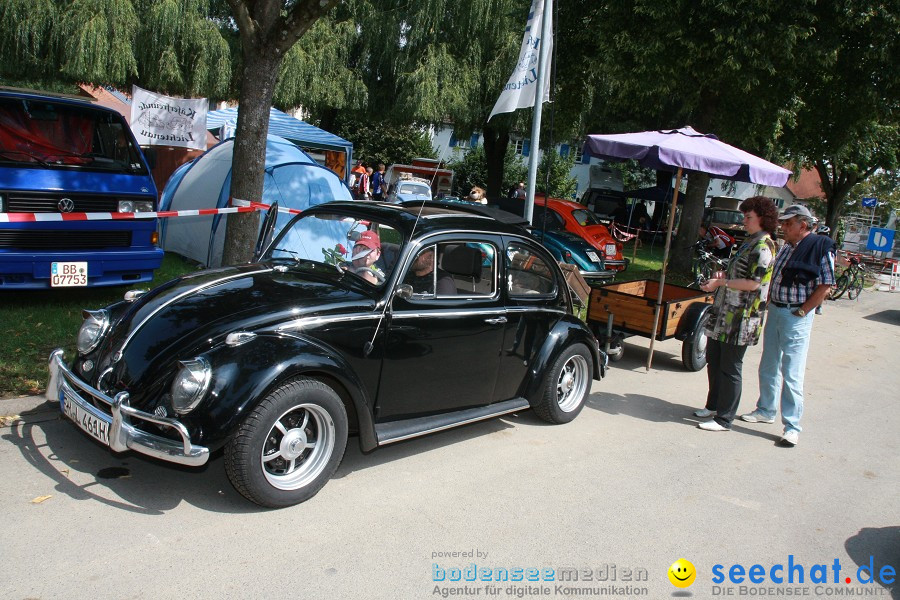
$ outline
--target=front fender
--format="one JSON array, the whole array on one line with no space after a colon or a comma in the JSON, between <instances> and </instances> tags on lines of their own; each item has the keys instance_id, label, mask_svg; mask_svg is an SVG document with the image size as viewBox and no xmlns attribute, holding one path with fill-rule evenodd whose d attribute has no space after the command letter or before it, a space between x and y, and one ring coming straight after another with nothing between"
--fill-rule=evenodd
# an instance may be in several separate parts
<instances>
[{"instance_id":1,"label":"front fender","mask_svg":"<svg viewBox=\"0 0 900 600\"><path fill-rule=\"evenodd\" d=\"M699 326L704 315L712 308L711 304L700 302L695 302L689 306L681 318L676 329L675 338L682 341L691 337L696 331Z\"/></svg>"},{"instance_id":2,"label":"front fender","mask_svg":"<svg viewBox=\"0 0 900 600\"><path fill-rule=\"evenodd\" d=\"M236 346L222 345L205 354L213 367L213 383L206 399L184 421L191 421L202 433L202 442L210 448L221 447L232 437L242 421L277 385L292 378L306 374L311 376L324 375L337 381L345 390L335 390L340 396L348 395L358 420L361 448L368 451L377 445L369 395L354 370L341 358L340 354L311 339L273 334L263 334L244 344Z\"/></svg>"},{"instance_id":3,"label":"front fender","mask_svg":"<svg viewBox=\"0 0 900 600\"><path fill-rule=\"evenodd\" d=\"M566 315L557 322L550 332L540 350L533 360L526 380L520 395L526 399L532 404L540 399L548 371L566 347L574 343L583 343L589 350L593 360L593 378L599 381L605 376L607 360L606 355L599 348L597 340L583 321L571 315Z\"/></svg>"}]
</instances>

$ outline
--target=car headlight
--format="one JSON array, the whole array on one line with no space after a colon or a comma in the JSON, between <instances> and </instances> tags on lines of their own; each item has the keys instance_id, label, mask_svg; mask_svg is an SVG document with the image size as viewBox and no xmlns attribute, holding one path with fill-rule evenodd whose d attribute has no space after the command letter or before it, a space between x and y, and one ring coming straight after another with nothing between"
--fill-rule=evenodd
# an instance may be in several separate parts
<instances>
[{"instance_id":1,"label":"car headlight","mask_svg":"<svg viewBox=\"0 0 900 600\"><path fill-rule=\"evenodd\" d=\"M128 213L153 212L153 201L123 200L118 202L118 212L123 213Z\"/></svg>"},{"instance_id":2,"label":"car headlight","mask_svg":"<svg viewBox=\"0 0 900 600\"><path fill-rule=\"evenodd\" d=\"M192 360L179 361L179 370L172 384L171 393L173 409L179 414L186 414L193 410L203 397L208 389L211 381L211 367L208 361L200 356Z\"/></svg>"},{"instance_id":3,"label":"car headlight","mask_svg":"<svg viewBox=\"0 0 900 600\"><path fill-rule=\"evenodd\" d=\"M106 310L88 311L88 310L83 311L84 321L79 331L77 341L77 348L80 354L87 354L97 347L109 327L109 315Z\"/></svg>"}]
</instances>

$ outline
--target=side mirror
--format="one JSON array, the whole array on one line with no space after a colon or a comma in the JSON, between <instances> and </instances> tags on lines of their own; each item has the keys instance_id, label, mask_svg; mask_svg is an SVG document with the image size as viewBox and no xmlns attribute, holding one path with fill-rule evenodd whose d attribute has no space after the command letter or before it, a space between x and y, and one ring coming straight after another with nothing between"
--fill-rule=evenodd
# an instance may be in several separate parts
<instances>
[{"instance_id":1,"label":"side mirror","mask_svg":"<svg viewBox=\"0 0 900 600\"><path fill-rule=\"evenodd\" d=\"M396 288L394 294L397 297L407 300L411 298L413 294L413 287L409 284L399 284Z\"/></svg>"}]
</instances>

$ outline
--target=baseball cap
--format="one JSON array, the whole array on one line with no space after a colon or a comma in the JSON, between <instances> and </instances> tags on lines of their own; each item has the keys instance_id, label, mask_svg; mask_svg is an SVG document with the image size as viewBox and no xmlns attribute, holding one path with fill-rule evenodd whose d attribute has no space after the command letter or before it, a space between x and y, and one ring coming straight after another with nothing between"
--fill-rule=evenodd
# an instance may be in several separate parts
<instances>
[{"instance_id":1,"label":"baseball cap","mask_svg":"<svg viewBox=\"0 0 900 600\"><path fill-rule=\"evenodd\" d=\"M785 209L783 213L779 216L779 220L785 220L797 216L803 217L807 219L815 219L808 208L802 205L792 205Z\"/></svg>"},{"instance_id":2,"label":"baseball cap","mask_svg":"<svg viewBox=\"0 0 900 600\"><path fill-rule=\"evenodd\" d=\"M374 231L367 230L362 232L356 241L353 250L352 259L357 259L367 256L371 251L376 249L380 250L381 248L380 240L378 236Z\"/></svg>"}]
</instances>

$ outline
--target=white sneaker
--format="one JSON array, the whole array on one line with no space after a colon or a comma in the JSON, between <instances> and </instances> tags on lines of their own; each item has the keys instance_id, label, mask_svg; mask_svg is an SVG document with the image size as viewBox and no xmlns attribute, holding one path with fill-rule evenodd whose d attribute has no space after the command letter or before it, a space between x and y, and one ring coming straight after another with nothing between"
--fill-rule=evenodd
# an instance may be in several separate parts
<instances>
[{"instance_id":1,"label":"white sneaker","mask_svg":"<svg viewBox=\"0 0 900 600\"><path fill-rule=\"evenodd\" d=\"M704 408L694 411L694 416L701 418L707 418L715 414L715 412Z\"/></svg>"},{"instance_id":2,"label":"white sneaker","mask_svg":"<svg viewBox=\"0 0 900 600\"><path fill-rule=\"evenodd\" d=\"M793 430L786 430L781 437L780 441L783 445L792 446L790 447L796 446L799 440L799 431L791 429Z\"/></svg>"},{"instance_id":3,"label":"white sneaker","mask_svg":"<svg viewBox=\"0 0 900 600\"><path fill-rule=\"evenodd\" d=\"M746 422L755 423L762 423L769 424L774 423L774 418L764 417L759 411L755 411L741 416L741 419Z\"/></svg>"},{"instance_id":4,"label":"white sneaker","mask_svg":"<svg viewBox=\"0 0 900 600\"><path fill-rule=\"evenodd\" d=\"M725 427L721 425L715 420L711 420L697 424L699 428L707 431L730 431L730 429Z\"/></svg>"}]
</instances>

